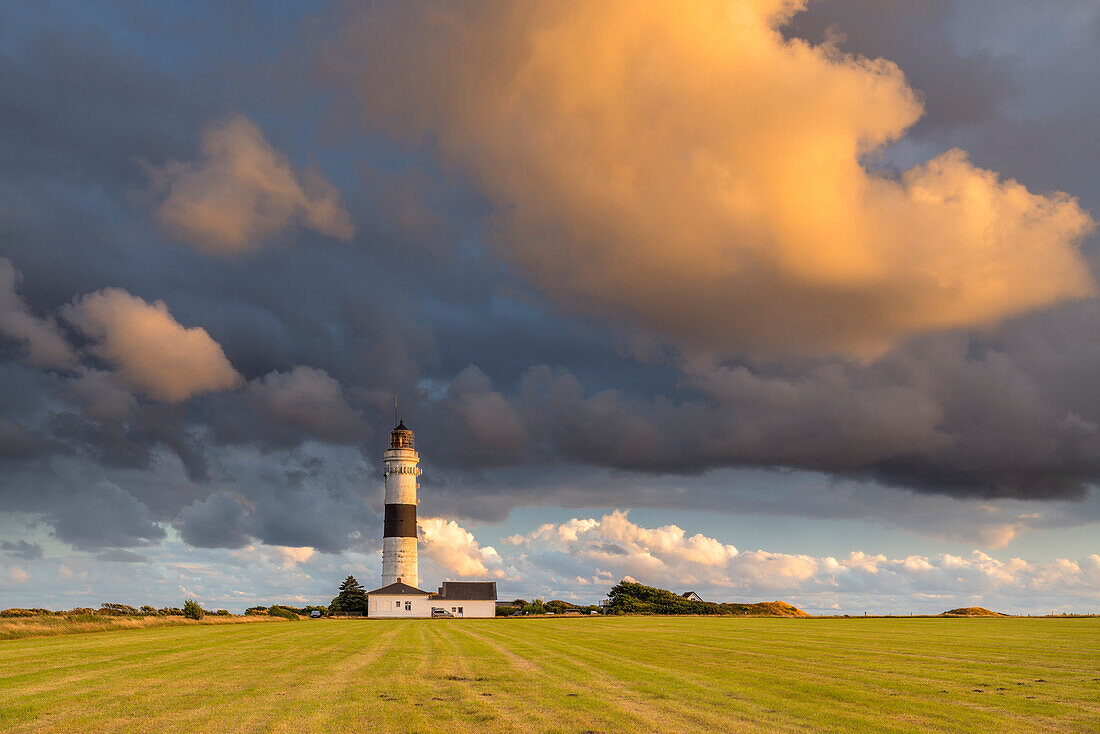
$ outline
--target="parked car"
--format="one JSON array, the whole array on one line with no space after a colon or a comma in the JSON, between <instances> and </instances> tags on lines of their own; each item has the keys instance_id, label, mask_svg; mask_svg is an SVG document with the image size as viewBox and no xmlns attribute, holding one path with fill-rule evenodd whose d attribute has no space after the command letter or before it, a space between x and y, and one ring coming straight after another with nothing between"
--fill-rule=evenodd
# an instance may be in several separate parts
<instances>
[{"instance_id":1,"label":"parked car","mask_svg":"<svg viewBox=\"0 0 1100 734\"><path fill-rule=\"evenodd\" d=\"M310 613L310 618L313 619L318 619L322 617L322 613L318 610L312 610Z\"/></svg>"},{"instance_id":2,"label":"parked car","mask_svg":"<svg viewBox=\"0 0 1100 734\"><path fill-rule=\"evenodd\" d=\"M441 608L433 608L430 615L434 618L452 618L455 616L453 614Z\"/></svg>"}]
</instances>

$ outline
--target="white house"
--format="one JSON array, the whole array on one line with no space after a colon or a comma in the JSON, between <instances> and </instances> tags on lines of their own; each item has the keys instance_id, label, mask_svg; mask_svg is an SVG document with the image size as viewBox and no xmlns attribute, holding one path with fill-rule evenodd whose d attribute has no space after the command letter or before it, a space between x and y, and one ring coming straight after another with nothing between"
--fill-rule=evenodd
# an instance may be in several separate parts
<instances>
[{"instance_id":1,"label":"white house","mask_svg":"<svg viewBox=\"0 0 1100 734\"><path fill-rule=\"evenodd\" d=\"M429 617L431 613L431 607L428 600L432 594L403 583L399 580L396 582L367 593L368 603L368 616L382 618L392 617L399 618Z\"/></svg>"},{"instance_id":2,"label":"white house","mask_svg":"<svg viewBox=\"0 0 1100 734\"><path fill-rule=\"evenodd\" d=\"M429 605L434 608L440 608L456 617L474 617L491 618L496 616L496 582L462 582L444 581L438 592L429 598Z\"/></svg>"},{"instance_id":3,"label":"white house","mask_svg":"<svg viewBox=\"0 0 1100 734\"><path fill-rule=\"evenodd\" d=\"M441 610L459 618L475 617L488 618L495 617L496 605L496 582L444 582L436 594L421 590L398 581L367 593L368 603L368 616L376 618L420 618L432 616L432 610Z\"/></svg>"}]
</instances>

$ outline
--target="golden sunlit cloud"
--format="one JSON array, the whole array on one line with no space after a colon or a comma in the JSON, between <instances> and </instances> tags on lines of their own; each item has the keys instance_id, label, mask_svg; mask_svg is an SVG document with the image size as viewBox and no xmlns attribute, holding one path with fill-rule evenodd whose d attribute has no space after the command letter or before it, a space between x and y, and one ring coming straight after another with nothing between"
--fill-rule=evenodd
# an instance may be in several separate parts
<instances>
[{"instance_id":1,"label":"golden sunlit cloud","mask_svg":"<svg viewBox=\"0 0 1100 734\"><path fill-rule=\"evenodd\" d=\"M472 534L454 521L438 518L422 518L418 523L418 533L424 556L434 561L447 576L461 578L490 576L494 578L503 578L506 572L501 568L502 560L496 550L490 546L481 546Z\"/></svg>"},{"instance_id":2,"label":"golden sunlit cloud","mask_svg":"<svg viewBox=\"0 0 1100 734\"><path fill-rule=\"evenodd\" d=\"M318 171L310 169L296 174L285 155L273 148L256 125L238 114L207 128L202 135L202 159L197 162L171 161L160 167L149 167L154 190L164 197L157 210L157 217L170 233L204 252L227 255L258 249L266 239L297 223L339 239L349 239L354 231L337 191Z\"/></svg>"},{"instance_id":3,"label":"golden sunlit cloud","mask_svg":"<svg viewBox=\"0 0 1100 734\"><path fill-rule=\"evenodd\" d=\"M344 19L341 38L322 53L321 71L338 82L355 82L368 123L414 145L430 142L448 165L472 177L496 205L499 248L534 284L566 307L631 319L687 346L723 352L752 348L775 352L877 354L910 335L935 330L984 325L1065 299L1092 295L1095 285L1076 247L1094 223L1069 195L1035 195L1016 182L975 166L957 149L895 176L867 169L865 158L901 136L921 116L921 103L894 63L843 55L833 47L784 40L778 29L806 4L792 0L701 1L697 2L543 0L525 3L413 1L373 5Z\"/></svg>"},{"instance_id":4,"label":"golden sunlit cloud","mask_svg":"<svg viewBox=\"0 0 1100 734\"><path fill-rule=\"evenodd\" d=\"M62 310L64 319L96 341L91 352L117 367L119 376L135 388L155 399L170 402L179 402L201 393L222 391L237 387L243 380L227 359L220 345L202 327L184 327L172 316L165 303L159 300L151 304L119 288L109 288L82 296Z\"/></svg>"}]
</instances>

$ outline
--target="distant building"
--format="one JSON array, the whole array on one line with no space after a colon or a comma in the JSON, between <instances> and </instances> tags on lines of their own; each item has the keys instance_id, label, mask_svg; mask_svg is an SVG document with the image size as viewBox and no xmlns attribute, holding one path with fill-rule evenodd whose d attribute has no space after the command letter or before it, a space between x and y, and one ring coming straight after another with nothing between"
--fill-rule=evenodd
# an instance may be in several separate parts
<instances>
[{"instance_id":1,"label":"distant building","mask_svg":"<svg viewBox=\"0 0 1100 734\"><path fill-rule=\"evenodd\" d=\"M704 601L696 592L692 591L688 591L681 594L682 597L690 601L704 602Z\"/></svg>"}]
</instances>

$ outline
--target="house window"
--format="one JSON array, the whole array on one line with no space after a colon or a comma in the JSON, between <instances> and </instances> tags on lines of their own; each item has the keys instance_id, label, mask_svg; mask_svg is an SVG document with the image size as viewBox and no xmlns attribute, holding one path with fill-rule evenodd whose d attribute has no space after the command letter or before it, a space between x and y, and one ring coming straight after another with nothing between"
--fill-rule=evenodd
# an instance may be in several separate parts
<instances>
[{"instance_id":1,"label":"house window","mask_svg":"<svg viewBox=\"0 0 1100 734\"><path fill-rule=\"evenodd\" d=\"M401 606L401 602L399 601L395 601L395 607L399 610Z\"/></svg>"},{"instance_id":2,"label":"house window","mask_svg":"<svg viewBox=\"0 0 1100 734\"><path fill-rule=\"evenodd\" d=\"M411 601L406 601L405 604L405 611L410 611L412 610L412 606Z\"/></svg>"},{"instance_id":3,"label":"house window","mask_svg":"<svg viewBox=\"0 0 1100 734\"><path fill-rule=\"evenodd\" d=\"M461 615L463 614L463 607L459 606L457 612L458 610L458 614Z\"/></svg>"},{"instance_id":4,"label":"house window","mask_svg":"<svg viewBox=\"0 0 1100 734\"><path fill-rule=\"evenodd\" d=\"M456 607L452 607L451 612L454 613L458 610L457 609Z\"/></svg>"}]
</instances>

